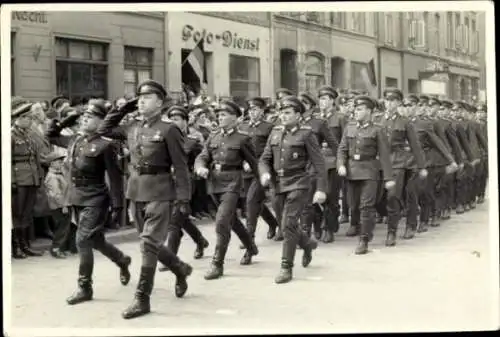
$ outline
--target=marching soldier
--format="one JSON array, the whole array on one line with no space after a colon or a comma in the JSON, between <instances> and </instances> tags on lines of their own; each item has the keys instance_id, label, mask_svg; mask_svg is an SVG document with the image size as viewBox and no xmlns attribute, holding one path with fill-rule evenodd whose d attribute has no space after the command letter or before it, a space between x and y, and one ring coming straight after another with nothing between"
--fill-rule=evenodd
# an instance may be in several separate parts
<instances>
[{"instance_id":1,"label":"marching soldier","mask_svg":"<svg viewBox=\"0 0 500 337\"><path fill-rule=\"evenodd\" d=\"M187 156L184 150L184 136L179 128L167 118L161 117L162 107L167 104L168 95L162 85L152 80L146 80L138 86L137 94L138 98L128 102L123 108L109 112L97 133L127 140L130 153L131 170L127 188L127 198L131 200L131 209L140 237L142 264L134 301L122 314L123 318L130 319L150 313L150 299L158 260L169 268L176 275L175 296L182 297L188 289L187 278L192 272L192 267L183 262L163 245L166 239L168 223L172 220L172 215L178 212L184 215L189 214L189 202L191 194ZM118 126L121 119L129 112L134 110L137 104L139 112L143 117L126 126ZM175 181L172 174L172 166L175 171Z\"/></svg>"},{"instance_id":2,"label":"marching soldier","mask_svg":"<svg viewBox=\"0 0 500 337\"><path fill-rule=\"evenodd\" d=\"M483 129L475 116L476 108L470 104L466 104L467 111L468 113L468 117L471 121L476 139L477 146L479 154L479 160L478 160L474 170L474 189L473 194L471 197L470 208L475 209L477 199L481 193L481 186L485 169L484 167L487 166L488 145L487 142L487 130Z\"/></svg>"},{"instance_id":3,"label":"marching soldier","mask_svg":"<svg viewBox=\"0 0 500 337\"><path fill-rule=\"evenodd\" d=\"M257 174L257 162L250 137L236 128L237 120L241 115L241 111L238 105L231 101L223 101L218 108L220 129L210 135L202 151L195 160L195 172L202 177L208 179L210 193L218 206L215 222L216 228L217 240L214 254L210 269L205 276L206 280L219 279L223 274L223 266L231 235L231 229L236 233L245 246L246 251L240 262L241 265L249 265L252 261L252 257L258 254L258 250L252 238L236 215L236 209L242 186L242 179L243 163L246 161L254 173Z\"/></svg>"},{"instance_id":4,"label":"marching soldier","mask_svg":"<svg viewBox=\"0 0 500 337\"><path fill-rule=\"evenodd\" d=\"M399 89L393 88L389 88L384 91L384 96L386 112L381 122L387 134L390 148L391 160L393 172L393 179L395 186L387 195L388 229L385 246L394 246L396 243L396 235L404 204L404 190L410 188L414 189L417 174L416 173L417 169L420 177L424 178L428 175L425 166L425 159L423 151L418 141L417 133L413 124L409 121L407 117L402 116L399 111L403 100L403 94ZM408 239L413 238L417 227L417 201L415 193L411 193L409 198L406 201L409 211L407 215L406 229L403 238Z\"/></svg>"},{"instance_id":5,"label":"marching soldier","mask_svg":"<svg viewBox=\"0 0 500 337\"><path fill-rule=\"evenodd\" d=\"M478 191L478 195L477 204L483 204L485 197L485 193L488 177L488 153L487 148L481 161L481 169L479 178ZM478 123L479 123L480 133L485 137L486 145L488 140L487 137L488 132L487 129L487 107L486 103L481 103L477 105L477 110L476 114Z\"/></svg>"},{"instance_id":6,"label":"marching soldier","mask_svg":"<svg viewBox=\"0 0 500 337\"><path fill-rule=\"evenodd\" d=\"M194 255L195 260L203 257L204 253L204 249L208 247L209 243L191 220L188 214L183 214L178 212L173 215L168 227L166 245L169 250L177 255L182 236L182 231L186 231L196 244L196 249ZM203 146L198 137L189 133L187 125L188 117L188 112L181 106L175 105L167 109L166 114L171 121L179 127L186 137L184 147L186 153L188 157L188 166L190 170L190 179L193 176L194 162L198 154L201 153ZM163 266L160 271L166 270L169 267ZM173 170L174 178L175 180L175 170Z\"/></svg>"},{"instance_id":7,"label":"marching soldier","mask_svg":"<svg viewBox=\"0 0 500 337\"><path fill-rule=\"evenodd\" d=\"M377 201L375 207L377 215L376 220L376 224L387 223L387 218L388 214L387 207L387 195L386 191L384 187L384 182L382 168L380 168L380 177L378 186L378 190ZM375 105L372 115L372 120L374 124L379 126L383 126L384 114L384 106L378 100L374 99Z\"/></svg>"},{"instance_id":8,"label":"marching soldier","mask_svg":"<svg viewBox=\"0 0 500 337\"><path fill-rule=\"evenodd\" d=\"M339 230L339 219L340 213L339 200L342 183L342 179L338 175L336 164L337 164L336 156L338 149L331 149L326 141L321 144L323 156L324 154L328 178L328 184L327 198L324 217L325 217L325 229L322 236L322 241L326 243L330 242L334 240L334 234ZM319 89L318 95L321 113L321 117L326 120L328 128L335 139L336 144L340 143L348 119L342 114L336 111L335 104L338 94L331 86L325 86Z\"/></svg>"},{"instance_id":9,"label":"marching soldier","mask_svg":"<svg viewBox=\"0 0 500 337\"><path fill-rule=\"evenodd\" d=\"M278 236L282 236L280 227L276 219L265 203L266 194L258 179L251 175L249 166L246 162L244 165L244 184L248 185L245 187L246 195L246 225L248 231L254 238L259 215L261 215L269 227L267 238L274 239L278 228ZM251 138L255 152L256 158L260 158L264 150L265 145L273 127L271 123L264 121L264 117L266 104L263 98L257 97L247 101L248 107L249 121L240 125L239 129L247 133Z\"/></svg>"},{"instance_id":10,"label":"marching soldier","mask_svg":"<svg viewBox=\"0 0 500 337\"><path fill-rule=\"evenodd\" d=\"M341 215L339 220L339 224L349 223L349 210L347 194L347 189L348 183L345 177L339 177L341 180L341 189L342 193L341 200ZM338 97L339 106L340 110L340 114L344 116L347 124L353 121L353 115L352 110L349 104L350 100L352 100L351 95L345 94Z\"/></svg>"},{"instance_id":11,"label":"marching soldier","mask_svg":"<svg viewBox=\"0 0 500 337\"><path fill-rule=\"evenodd\" d=\"M318 142L325 152L329 149L335 153L337 152L338 145L337 141L329 128L326 120L317 118L313 116L313 110L316 106L315 100L307 93L301 93L298 97L305 108L300 121L304 125L310 127ZM322 230L324 229L326 233L322 240L329 243L334 241L334 233L338 228L338 224L336 220L325 221L326 228L321 228L322 219L325 215L319 206L313 202L314 195L318 188L313 180L309 188L309 201L304 210L303 216L301 219L303 229L309 237L311 234L312 225L314 224L314 233L317 240L322 239ZM309 173L315 176L314 167L309 165ZM325 169L330 169L333 165L327 165ZM329 95L334 94L330 91Z\"/></svg>"},{"instance_id":12,"label":"marching soldier","mask_svg":"<svg viewBox=\"0 0 500 337\"><path fill-rule=\"evenodd\" d=\"M280 100L280 112L283 125L274 127L269 137L265 148L259 162L260 179L263 186L272 184L275 190L275 204L277 209L276 213L283 228L284 238L280 272L274 281L279 284L291 281L295 255L298 244L303 250L302 266L306 267L312 262L312 251L317 248L317 242L309 238L299 227L299 218L304 208L309 202L309 197L306 192L310 187L312 180L316 180L317 190L313 198L313 203L323 203L326 199L325 187L326 183L326 174L323 157L317 140L311 128L300 124L300 118L305 109L304 105L296 97L288 96ZM309 170L310 162L314 167L316 176L312 177Z\"/></svg>"},{"instance_id":13,"label":"marching soldier","mask_svg":"<svg viewBox=\"0 0 500 337\"><path fill-rule=\"evenodd\" d=\"M39 151L35 141L31 136L32 120L28 115L31 111L33 104L24 99L19 97L12 98L12 118L13 124L11 128L11 142L12 176L11 184L12 198L12 222L13 226L12 237L12 257L16 259L23 259L29 256L33 257L44 255L30 248L29 241L29 229L33 222L33 215L36 199L36 195L38 188L42 185L43 170L41 164Z\"/></svg>"},{"instance_id":14,"label":"marching soldier","mask_svg":"<svg viewBox=\"0 0 500 337\"><path fill-rule=\"evenodd\" d=\"M393 188L395 184L392 179L393 175L390 158L390 152L387 139L381 128L373 124L371 115L376 103L373 99L367 96L357 96L354 102L357 124L348 124L344 132L337 154L339 176L346 176L349 182L348 190L349 196L349 202L351 209L360 209L360 239L359 244L355 251L356 254L366 254L368 250L368 243L372 240L376 214L375 207L377 197L378 181L380 177L380 167L382 168L383 178L385 182L385 187L389 190Z\"/></svg>"},{"instance_id":15,"label":"marching soldier","mask_svg":"<svg viewBox=\"0 0 500 337\"><path fill-rule=\"evenodd\" d=\"M96 131L106 114L107 110L104 105L91 101L81 117L77 114L71 115L66 118L59 124L55 119L47 132L47 136L52 144L63 147L68 149L69 172L68 177L70 182L66 195L67 206L71 207L77 221L76 243L79 251L80 262L79 263L78 290L67 299L67 303L72 305L92 300L93 296L92 281L93 268L94 264L93 249L97 250L117 265L120 270L120 282L124 285L128 285L130 278L129 266L132 259L106 240L104 232L104 225L108 216L108 211L110 204L113 210L113 218L117 218L123 207L122 201L123 187L122 182L123 176L118 164L117 151L117 144L110 139L99 136ZM64 127L75 122L80 118L79 135L72 136L64 136L60 133ZM105 180L107 175L109 179L109 191Z\"/></svg>"}]
</instances>

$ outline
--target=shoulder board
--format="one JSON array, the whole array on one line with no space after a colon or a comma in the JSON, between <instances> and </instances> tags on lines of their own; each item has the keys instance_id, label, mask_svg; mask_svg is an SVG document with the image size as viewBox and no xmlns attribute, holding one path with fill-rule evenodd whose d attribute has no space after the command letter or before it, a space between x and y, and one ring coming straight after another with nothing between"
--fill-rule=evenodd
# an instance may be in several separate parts
<instances>
[{"instance_id":1,"label":"shoulder board","mask_svg":"<svg viewBox=\"0 0 500 337\"><path fill-rule=\"evenodd\" d=\"M276 126L275 127L274 125L273 130L284 130L284 126L280 125Z\"/></svg>"},{"instance_id":2,"label":"shoulder board","mask_svg":"<svg viewBox=\"0 0 500 337\"><path fill-rule=\"evenodd\" d=\"M300 128L302 130L312 130L312 127L311 127L307 125L301 125Z\"/></svg>"},{"instance_id":3,"label":"shoulder board","mask_svg":"<svg viewBox=\"0 0 500 337\"><path fill-rule=\"evenodd\" d=\"M190 134L186 136L188 137L187 138L195 140L198 140L198 137L194 135Z\"/></svg>"},{"instance_id":4,"label":"shoulder board","mask_svg":"<svg viewBox=\"0 0 500 337\"><path fill-rule=\"evenodd\" d=\"M162 116L161 119L162 122L168 123L172 123L172 120L167 117L169 116Z\"/></svg>"},{"instance_id":5,"label":"shoulder board","mask_svg":"<svg viewBox=\"0 0 500 337\"><path fill-rule=\"evenodd\" d=\"M248 132L238 129L236 131L241 134L249 136L248 135L250 134Z\"/></svg>"},{"instance_id":6,"label":"shoulder board","mask_svg":"<svg viewBox=\"0 0 500 337\"><path fill-rule=\"evenodd\" d=\"M101 140L102 138L103 140L112 142L115 141L111 138L103 136L101 136Z\"/></svg>"}]
</instances>

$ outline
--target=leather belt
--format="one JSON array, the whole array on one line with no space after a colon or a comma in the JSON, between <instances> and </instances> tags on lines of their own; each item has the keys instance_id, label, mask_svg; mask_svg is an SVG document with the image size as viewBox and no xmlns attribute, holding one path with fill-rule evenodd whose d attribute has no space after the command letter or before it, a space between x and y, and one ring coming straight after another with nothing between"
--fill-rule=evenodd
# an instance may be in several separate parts
<instances>
[{"instance_id":1,"label":"leather belt","mask_svg":"<svg viewBox=\"0 0 500 337\"><path fill-rule=\"evenodd\" d=\"M277 176L280 177L290 177L295 175L306 174L308 172L306 168L299 168L295 169L290 169L286 170L284 169L276 170Z\"/></svg>"},{"instance_id":2,"label":"leather belt","mask_svg":"<svg viewBox=\"0 0 500 337\"><path fill-rule=\"evenodd\" d=\"M375 160L378 158L371 155L353 154L355 155L350 156L350 160L351 159L355 161L368 161Z\"/></svg>"},{"instance_id":3,"label":"leather belt","mask_svg":"<svg viewBox=\"0 0 500 337\"><path fill-rule=\"evenodd\" d=\"M28 162L33 158L31 157L23 157L19 158L13 158L12 163Z\"/></svg>"},{"instance_id":4,"label":"leather belt","mask_svg":"<svg viewBox=\"0 0 500 337\"><path fill-rule=\"evenodd\" d=\"M239 171L243 170L243 169L242 165L226 165L215 163L212 166L214 170L218 172L231 171Z\"/></svg>"},{"instance_id":5,"label":"leather belt","mask_svg":"<svg viewBox=\"0 0 500 337\"><path fill-rule=\"evenodd\" d=\"M72 177L72 182L74 186L80 187L92 185L100 185L105 183L103 179L102 178L80 177Z\"/></svg>"},{"instance_id":6,"label":"leather belt","mask_svg":"<svg viewBox=\"0 0 500 337\"><path fill-rule=\"evenodd\" d=\"M138 165L134 165L134 169L136 170L139 175L153 175L165 173L171 173L171 166L164 166L144 165L142 166Z\"/></svg>"}]
</instances>

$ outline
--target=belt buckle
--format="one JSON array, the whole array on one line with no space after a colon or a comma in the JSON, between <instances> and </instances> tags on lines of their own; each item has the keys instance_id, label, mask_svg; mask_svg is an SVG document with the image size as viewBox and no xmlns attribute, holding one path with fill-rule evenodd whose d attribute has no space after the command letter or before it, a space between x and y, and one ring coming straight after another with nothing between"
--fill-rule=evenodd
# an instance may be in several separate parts
<instances>
[{"instance_id":1,"label":"belt buckle","mask_svg":"<svg viewBox=\"0 0 500 337\"><path fill-rule=\"evenodd\" d=\"M221 164L217 163L214 165L214 168L216 172L220 172L222 167Z\"/></svg>"},{"instance_id":2,"label":"belt buckle","mask_svg":"<svg viewBox=\"0 0 500 337\"><path fill-rule=\"evenodd\" d=\"M281 169L277 171L277 175L280 177L283 177L284 175L284 171L285 170Z\"/></svg>"},{"instance_id":3,"label":"belt buckle","mask_svg":"<svg viewBox=\"0 0 500 337\"><path fill-rule=\"evenodd\" d=\"M353 158L355 159L353 160L359 161L361 158L360 154L354 154Z\"/></svg>"}]
</instances>

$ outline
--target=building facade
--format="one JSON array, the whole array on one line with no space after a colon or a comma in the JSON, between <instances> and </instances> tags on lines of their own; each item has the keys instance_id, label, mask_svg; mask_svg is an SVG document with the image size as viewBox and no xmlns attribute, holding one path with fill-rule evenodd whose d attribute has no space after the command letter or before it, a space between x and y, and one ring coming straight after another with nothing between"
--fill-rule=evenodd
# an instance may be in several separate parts
<instances>
[{"instance_id":1,"label":"building facade","mask_svg":"<svg viewBox=\"0 0 500 337\"><path fill-rule=\"evenodd\" d=\"M146 78L152 78L161 82L165 81L164 15L160 13L100 12L12 12L11 31L12 89L14 95L21 95L33 100L46 100L60 93L77 101L87 96L114 98L135 90L137 83ZM148 38L143 38L146 33Z\"/></svg>"}]
</instances>

